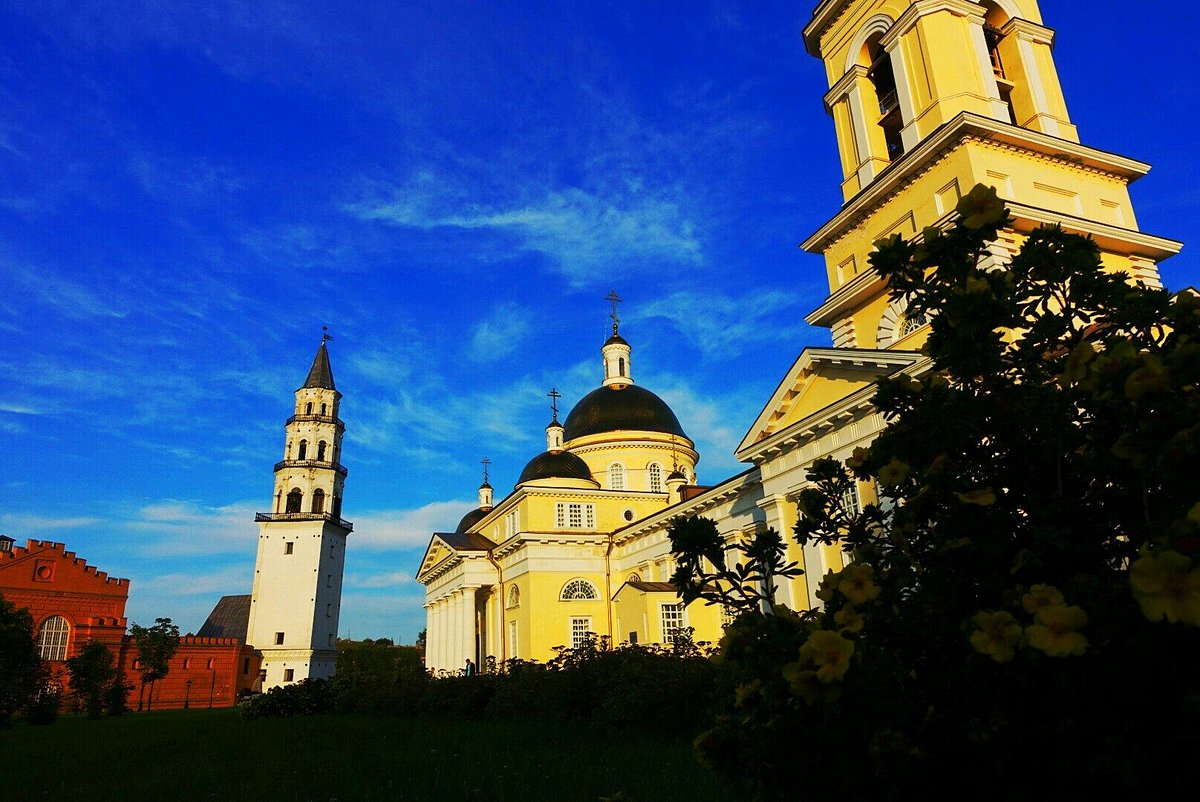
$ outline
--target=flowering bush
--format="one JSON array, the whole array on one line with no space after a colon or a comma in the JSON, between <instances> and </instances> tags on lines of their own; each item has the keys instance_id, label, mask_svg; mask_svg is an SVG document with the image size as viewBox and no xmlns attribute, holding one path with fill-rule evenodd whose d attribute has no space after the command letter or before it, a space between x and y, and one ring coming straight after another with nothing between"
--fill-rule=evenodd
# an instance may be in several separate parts
<instances>
[{"instance_id":1,"label":"flowering bush","mask_svg":"<svg viewBox=\"0 0 1200 802\"><path fill-rule=\"evenodd\" d=\"M1096 243L1051 227L1031 232L1009 266L997 265L988 246L1010 219L994 190L978 186L962 199L954 226L881 242L870 262L912 313L930 319L926 365L881 381L874 402L889 423L878 439L845 462L817 461L799 498L798 542L841 547L849 565L820 580L821 610L762 615L763 605L733 603L743 613L722 642L721 656L739 682L726 713L697 744L702 760L764 799L798 792L811 799L911 798L936 784L983 798L1141 796L1171 785L1200 748L1200 391L1200 298L1137 286L1122 272L1102 269ZM681 585L695 589L722 582L680 541ZM852 511L841 500L853 481L875 484L881 501Z\"/></svg>"}]
</instances>

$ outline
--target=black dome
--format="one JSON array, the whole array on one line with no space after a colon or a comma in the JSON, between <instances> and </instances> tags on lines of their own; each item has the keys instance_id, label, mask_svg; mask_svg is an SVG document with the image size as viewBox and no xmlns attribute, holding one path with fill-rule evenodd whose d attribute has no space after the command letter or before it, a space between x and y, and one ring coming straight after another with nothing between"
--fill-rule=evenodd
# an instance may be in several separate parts
<instances>
[{"instance_id":1,"label":"black dome","mask_svg":"<svg viewBox=\"0 0 1200 802\"><path fill-rule=\"evenodd\" d=\"M455 533L462 533L467 532L470 528L481 520L491 510L485 510L481 508L477 508L465 514L458 524Z\"/></svg>"},{"instance_id":2,"label":"black dome","mask_svg":"<svg viewBox=\"0 0 1200 802\"><path fill-rule=\"evenodd\" d=\"M591 392L577 403L566 419L564 435L566 440L599 433L620 430L647 431L686 436L676 416L666 403L649 390L631 385L603 386Z\"/></svg>"},{"instance_id":3,"label":"black dome","mask_svg":"<svg viewBox=\"0 0 1200 802\"><path fill-rule=\"evenodd\" d=\"M587 465L581 458L567 451L551 452L547 451L540 454L530 460L521 473L517 483L519 485L525 482L539 479L558 478L592 480L591 472Z\"/></svg>"}]
</instances>

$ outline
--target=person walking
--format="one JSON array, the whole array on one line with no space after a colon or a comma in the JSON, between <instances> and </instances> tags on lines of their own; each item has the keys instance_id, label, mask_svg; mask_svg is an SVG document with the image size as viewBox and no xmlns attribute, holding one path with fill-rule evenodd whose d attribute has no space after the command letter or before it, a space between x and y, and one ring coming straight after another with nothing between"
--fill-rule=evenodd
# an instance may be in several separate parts
<instances>
[{"instance_id":1,"label":"person walking","mask_svg":"<svg viewBox=\"0 0 1200 802\"><path fill-rule=\"evenodd\" d=\"M470 658L467 658L465 663L464 672L465 676L472 676L476 674L476 666Z\"/></svg>"}]
</instances>

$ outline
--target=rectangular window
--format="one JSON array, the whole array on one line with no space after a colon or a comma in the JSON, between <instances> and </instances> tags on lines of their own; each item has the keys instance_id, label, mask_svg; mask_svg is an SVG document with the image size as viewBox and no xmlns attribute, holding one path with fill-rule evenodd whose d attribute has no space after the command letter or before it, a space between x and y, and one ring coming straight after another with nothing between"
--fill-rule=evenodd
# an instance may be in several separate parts
<instances>
[{"instance_id":1,"label":"rectangular window","mask_svg":"<svg viewBox=\"0 0 1200 802\"><path fill-rule=\"evenodd\" d=\"M244 675L248 675L250 667L250 658L244 658L243 662L242 673Z\"/></svg>"},{"instance_id":2,"label":"rectangular window","mask_svg":"<svg viewBox=\"0 0 1200 802\"><path fill-rule=\"evenodd\" d=\"M329 552L329 557L332 558L335 556L335 544L331 542Z\"/></svg>"},{"instance_id":3,"label":"rectangular window","mask_svg":"<svg viewBox=\"0 0 1200 802\"><path fill-rule=\"evenodd\" d=\"M327 575L327 581L326 586L328 587L332 587L332 575L330 574L331 575Z\"/></svg>"},{"instance_id":4,"label":"rectangular window","mask_svg":"<svg viewBox=\"0 0 1200 802\"><path fill-rule=\"evenodd\" d=\"M284 669L284 681L289 682L293 681L294 677L294 669Z\"/></svg>"},{"instance_id":5,"label":"rectangular window","mask_svg":"<svg viewBox=\"0 0 1200 802\"><path fill-rule=\"evenodd\" d=\"M509 624L509 659L518 657L518 621L511 621Z\"/></svg>"},{"instance_id":6,"label":"rectangular window","mask_svg":"<svg viewBox=\"0 0 1200 802\"><path fill-rule=\"evenodd\" d=\"M595 529L595 504L570 503L561 502L556 504L556 528L561 529Z\"/></svg>"},{"instance_id":7,"label":"rectangular window","mask_svg":"<svg viewBox=\"0 0 1200 802\"><path fill-rule=\"evenodd\" d=\"M212 657L207 660L206 669L209 670L213 670L215 667L215 661Z\"/></svg>"},{"instance_id":8,"label":"rectangular window","mask_svg":"<svg viewBox=\"0 0 1200 802\"><path fill-rule=\"evenodd\" d=\"M670 604L662 604L660 608L661 623L664 643L673 643L677 631L684 627L684 605L680 602Z\"/></svg>"},{"instance_id":9,"label":"rectangular window","mask_svg":"<svg viewBox=\"0 0 1200 802\"><path fill-rule=\"evenodd\" d=\"M183 666L184 670L189 670L191 662L190 658L185 658L183 662Z\"/></svg>"},{"instance_id":10,"label":"rectangular window","mask_svg":"<svg viewBox=\"0 0 1200 802\"><path fill-rule=\"evenodd\" d=\"M328 637L328 645L332 647L333 646L335 646L335 635L331 633Z\"/></svg>"},{"instance_id":11,"label":"rectangular window","mask_svg":"<svg viewBox=\"0 0 1200 802\"><path fill-rule=\"evenodd\" d=\"M519 521L518 510L514 510L505 515L505 533L506 537L511 537L519 532Z\"/></svg>"},{"instance_id":12,"label":"rectangular window","mask_svg":"<svg viewBox=\"0 0 1200 802\"><path fill-rule=\"evenodd\" d=\"M586 637L591 630L591 617L572 617L570 620L571 648L576 649L580 648L583 644Z\"/></svg>"},{"instance_id":13,"label":"rectangular window","mask_svg":"<svg viewBox=\"0 0 1200 802\"><path fill-rule=\"evenodd\" d=\"M861 511L861 504L857 484L856 482L842 495L842 502L848 515L857 516Z\"/></svg>"},{"instance_id":14,"label":"rectangular window","mask_svg":"<svg viewBox=\"0 0 1200 802\"><path fill-rule=\"evenodd\" d=\"M294 542L288 540L285 544L285 555L290 555L294 553Z\"/></svg>"},{"instance_id":15,"label":"rectangular window","mask_svg":"<svg viewBox=\"0 0 1200 802\"><path fill-rule=\"evenodd\" d=\"M284 632L275 632L275 645L282 645L284 642Z\"/></svg>"},{"instance_id":16,"label":"rectangular window","mask_svg":"<svg viewBox=\"0 0 1200 802\"><path fill-rule=\"evenodd\" d=\"M326 614L327 617L331 617L332 613L332 605L327 603Z\"/></svg>"}]
</instances>

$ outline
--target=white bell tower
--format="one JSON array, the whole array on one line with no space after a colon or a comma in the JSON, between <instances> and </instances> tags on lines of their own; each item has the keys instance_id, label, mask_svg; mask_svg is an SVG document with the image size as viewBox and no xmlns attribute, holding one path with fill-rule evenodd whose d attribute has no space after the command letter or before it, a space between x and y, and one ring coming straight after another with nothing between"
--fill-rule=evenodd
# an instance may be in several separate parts
<instances>
[{"instance_id":1,"label":"white bell tower","mask_svg":"<svg viewBox=\"0 0 1200 802\"><path fill-rule=\"evenodd\" d=\"M348 471L339 463L345 426L338 416L341 394L336 390L326 344L331 337L325 333L304 385L295 392L295 413L286 421L283 460L276 464L272 511L254 516L259 525L259 539L247 637L248 643L262 653L262 690L310 678L332 677L336 663L336 646L346 543L353 526L341 518L343 484Z\"/></svg>"}]
</instances>

